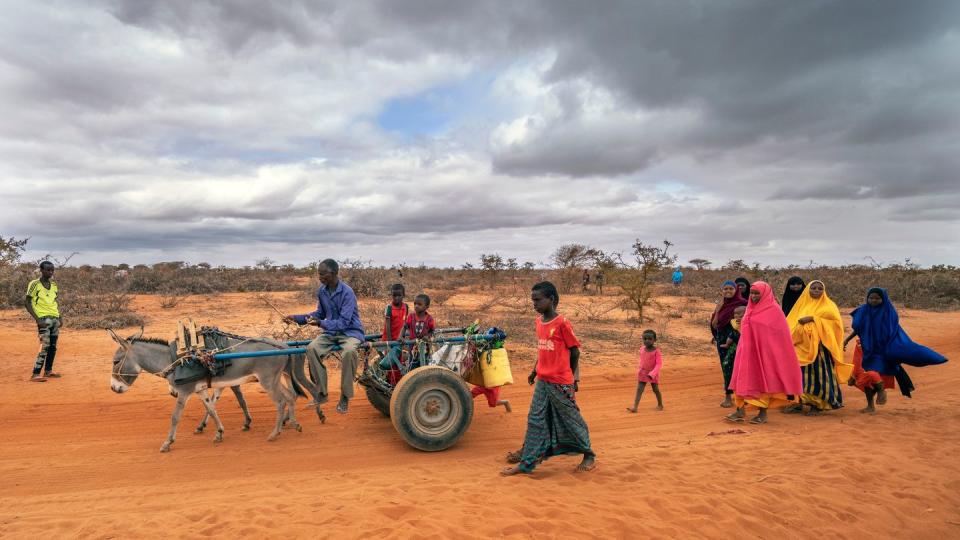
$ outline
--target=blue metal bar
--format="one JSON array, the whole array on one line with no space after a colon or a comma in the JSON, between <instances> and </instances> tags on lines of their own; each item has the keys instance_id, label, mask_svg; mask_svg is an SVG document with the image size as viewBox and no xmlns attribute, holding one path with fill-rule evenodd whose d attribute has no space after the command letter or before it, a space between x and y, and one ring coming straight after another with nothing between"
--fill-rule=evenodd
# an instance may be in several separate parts
<instances>
[{"instance_id":1,"label":"blue metal bar","mask_svg":"<svg viewBox=\"0 0 960 540\"><path fill-rule=\"evenodd\" d=\"M214 359L220 360L290 355L295 354L305 354L308 349L301 347L296 348L276 349L257 351L226 353L218 353L213 355ZM414 340L402 340L385 342L381 341L370 342L370 346L380 349L395 347L399 345L409 345L417 342ZM438 344L453 343L463 343L468 340L468 336L454 336L452 337L439 337L432 342ZM495 336L481 335L469 335L470 341L477 343L487 341L492 341ZM337 347L332 350L339 350Z\"/></svg>"},{"instance_id":2,"label":"blue metal bar","mask_svg":"<svg viewBox=\"0 0 960 540\"><path fill-rule=\"evenodd\" d=\"M441 328L435 330L435 334L454 333L462 333L465 328L460 327L458 328ZM284 342L289 346L305 346L310 344L312 340L298 340L296 341L290 341ZM364 336L365 342L371 342L378 341L382 334L368 334Z\"/></svg>"}]
</instances>

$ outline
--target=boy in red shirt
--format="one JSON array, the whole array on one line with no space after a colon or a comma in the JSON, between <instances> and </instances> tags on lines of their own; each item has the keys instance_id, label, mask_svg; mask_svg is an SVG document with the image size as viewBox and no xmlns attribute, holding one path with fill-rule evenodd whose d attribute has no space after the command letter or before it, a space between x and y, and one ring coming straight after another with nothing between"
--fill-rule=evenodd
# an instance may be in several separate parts
<instances>
[{"instance_id":1,"label":"boy in red shirt","mask_svg":"<svg viewBox=\"0 0 960 540\"><path fill-rule=\"evenodd\" d=\"M541 315L536 324L538 343L538 356L535 368L528 377L528 382L535 387L528 417L528 424L523 446L516 466L504 469L501 474L506 476L521 473L531 473L538 464L551 456L578 453L583 453L583 459L575 471L580 472L593 470L596 466L596 455L591 449L588 428L575 401L575 393L578 389L574 374L578 369L580 343L574 333L570 322L556 311L559 301L558 291L552 283L545 281L533 286L531 296L534 309Z\"/></svg>"},{"instance_id":2,"label":"boy in red shirt","mask_svg":"<svg viewBox=\"0 0 960 540\"><path fill-rule=\"evenodd\" d=\"M401 339L402 332L409 313L409 309L407 304L403 302L405 294L405 287L401 284L393 284L391 290L392 303L388 305L385 310L385 317L382 337L383 341L391 341Z\"/></svg>"}]
</instances>

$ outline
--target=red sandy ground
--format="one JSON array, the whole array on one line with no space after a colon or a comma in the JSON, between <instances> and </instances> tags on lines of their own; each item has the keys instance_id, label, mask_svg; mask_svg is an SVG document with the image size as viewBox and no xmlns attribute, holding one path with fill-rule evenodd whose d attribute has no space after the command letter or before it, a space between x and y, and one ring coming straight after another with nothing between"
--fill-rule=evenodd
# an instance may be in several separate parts
<instances>
[{"instance_id":1,"label":"red sandy ground","mask_svg":"<svg viewBox=\"0 0 960 540\"><path fill-rule=\"evenodd\" d=\"M212 433L191 434L202 410L198 402L191 401L171 454L159 454L173 404L162 380L143 374L130 392L118 396L108 389L110 362L115 346L103 331L63 329L58 365L65 378L41 384L25 383L37 346L33 326L22 311L1 311L0 338L5 354L0 367L0 538L205 536L302 537L598 536L828 538L899 537L960 538L960 468L956 464L960 431L960 361L960 313L905 312L903 323L914 338L955 359L947 365L910 371L918 389L911 401L891 392L890 402L874 417L857 413L866 401L857 390L845 390L846 408L818 418L786 416L774 411L768 426L744 426L745 434L726 433L734 426L723 422L718 361L701 345L696 354L678 355L664 345L663 389L666 411L654 412L655 397L648 392L635 416L624 412L634 392L634 355L620 346L584 343L586 363L579 399L600 459L597 471L574 475L577 457L551 458L530 477L499 478L505 452L521 445L531 390L523 383L503 389L516 412L489 409L479 399L470 432L454 447L442 453L423 453L406 446L392 428L359 394L347 416L331 414L325 426L301 409L304 432L285 431L277 442L265 442L275 411L257 385L245 386L255 423L249 433L240 432L241 416L231 395L218 405L227 428L224 442L215 446ZM134 308L148 318L147 335L171 337L176 319L184 315L240 333L261 330L267 311L252 295L234 294L209 299L191 298L171 311L160 309L157 297L138 297ZM673 334L701 340L704 305L697 317L672 323ZM515 340L507 346L519 359L530 358L530 344ZM275 294L277 304L306 306L291 294ZM515 365L518 384L529 366ZM564 297L566 308L583 299Z\"/></svg>"}]
</instances>

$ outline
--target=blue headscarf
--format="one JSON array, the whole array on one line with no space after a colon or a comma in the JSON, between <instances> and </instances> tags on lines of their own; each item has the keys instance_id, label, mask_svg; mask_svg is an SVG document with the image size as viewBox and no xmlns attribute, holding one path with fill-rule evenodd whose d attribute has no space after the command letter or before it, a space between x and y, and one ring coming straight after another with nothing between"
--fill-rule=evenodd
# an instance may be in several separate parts
<instances>
[{"instance_id":1,"label":"blue headscarf","mask_svg":"<svg viewBox=\"0 0 960 540\"><path fill-rule=\"evenodd\" d=\"M899 316L885 289L879 288L870 288L867 294L876 293L880 295L883 301L881 305L875 307L865 303L854 310L852 326L859 336L863 353L863 370L876 371L883 375L896 375L900 370L899 363L920 367L945 363L948 359L931 349L913 342L899 324Z\"/></svg>"}]
</instances>

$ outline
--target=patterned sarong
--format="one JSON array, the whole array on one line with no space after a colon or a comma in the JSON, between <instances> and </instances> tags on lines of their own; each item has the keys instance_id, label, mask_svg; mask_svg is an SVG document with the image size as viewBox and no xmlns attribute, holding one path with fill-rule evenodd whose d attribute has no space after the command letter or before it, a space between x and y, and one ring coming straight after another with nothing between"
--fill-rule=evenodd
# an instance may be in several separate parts
<instances>
[{"instance_id":1,"label":"patterned sarong","mask_svg":"<svg viewBox=\"0 0 960 540\"><path fill-rule=\"evenodd\" d=\"M803 389L802 402L813 405L822 410L838 409L844 406L840 386L841 381L837 380L835 371L834 362L829 351L821 345L815 359L811 364L801 367L803 382Z\"/></svg>"},{"instance_id":2,"label":"patterned sarong","mask_svg":"<svg viewBox=\"0 0 960 540\"><path fill-rule=\"evenodd\" d=\"M591 449L588 428L576 403L573 385L563 385L537 380L528 416L528 423L519 468L525 472L530 472L543 460L555 455L576 454L595 455Z\"/></svg>"}]
</instances>

